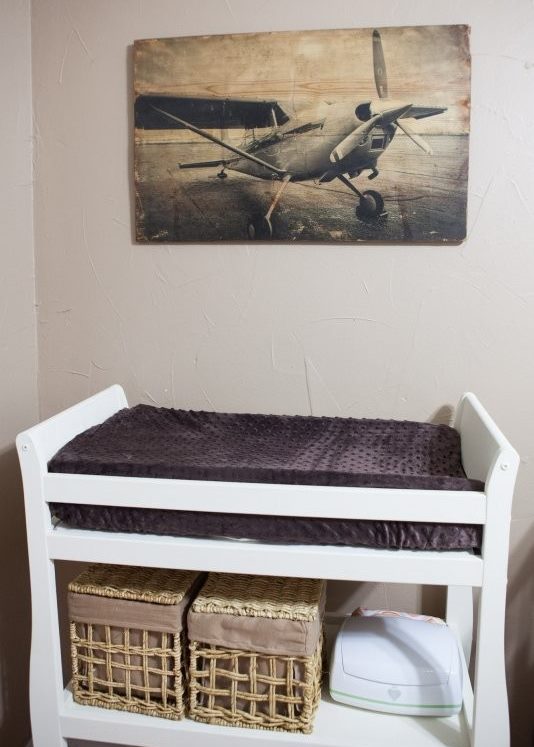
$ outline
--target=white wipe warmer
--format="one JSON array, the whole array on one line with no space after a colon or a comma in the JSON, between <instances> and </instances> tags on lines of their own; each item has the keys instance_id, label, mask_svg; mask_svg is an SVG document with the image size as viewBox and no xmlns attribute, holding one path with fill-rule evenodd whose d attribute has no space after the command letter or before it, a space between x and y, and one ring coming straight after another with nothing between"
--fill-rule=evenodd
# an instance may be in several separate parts
<instances>
[{"instance_id":1,"label":"white wipe warmer","mask_svg":"<svg viewBox=\"0 0 534 747\"><path fill-rule=\"evenodd\" d=\"M458 713L462 706L462 669L457 639L448 626L400 616L353 616L344 622L337 636L332 657L330 676L330 691L332 698L337 701L362 708L385 712L410 715L446 716Z\"/></svg>"}]
</instances>

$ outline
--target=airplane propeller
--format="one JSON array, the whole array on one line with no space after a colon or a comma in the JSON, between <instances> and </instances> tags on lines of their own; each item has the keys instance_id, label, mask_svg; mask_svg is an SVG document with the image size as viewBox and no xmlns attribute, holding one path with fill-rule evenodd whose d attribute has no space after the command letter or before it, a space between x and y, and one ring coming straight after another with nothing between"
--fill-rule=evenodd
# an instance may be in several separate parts
<instances>
[{"instance_id":1,"label":"airplane propeller","mask_svg":"<svg viewBox=\"0 0 534 747\"><path fill-rule=\"evenodd\" d=\"M405 134L409 138L428 155L432 155L432 149L424 139L416 133L404 122L399 121L401 117L408 116L413 104L407 104L397 101L389 100L389 94L387 74L385 60L380 33L376 28L373 32L373 63L375 83L378 96L384 103L372 102L358 107L358 117L366 116L367 121L357 127L336 146L330 154L330 162L335 163L342 160L356 148L364 143L370 133L377 124L387 125L392 123L398 126Z\"/></svg>"},{"instance_id":2,"label":"airplane propeller","mask_svg":"<svg viewBox=\"0 0 534 747\"><path fill-rule=\"evenodd\" d=\"M428 155L432 155L433 153L432 148L428 144L421 136L416 133L404 122L396 121L397 126L419 147Z\"/></svg>"},{"instance_id":3,"label":"airplane propeller","mask_svg":"<svg viewBox=\"0 0 534 747\"><path fill-rule=\"evenodd\" d=\"M373 61L375 84L379 98L388 98L388 85L385 61L380 34L376 28L373 32Z\"/></svg>"}]
</instances>

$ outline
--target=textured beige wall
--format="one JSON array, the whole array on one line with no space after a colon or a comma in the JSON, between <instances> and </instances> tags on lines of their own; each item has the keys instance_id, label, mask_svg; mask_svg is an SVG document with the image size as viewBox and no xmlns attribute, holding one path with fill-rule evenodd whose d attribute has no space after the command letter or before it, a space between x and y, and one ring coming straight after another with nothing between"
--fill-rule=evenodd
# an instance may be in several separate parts
<instances>
[{"instance_id":1,"label":"textured beige wall","mask_svg":"<svg viewBox=\"0 0 534 747\"><path fill-rule=\"evenodd\" d=\"M534 328L533 242L534 224L533 75L534 5L528 0L449 0L445 3L335 0L326 3L307 0L204 0L198 4L173 0L38 0L33 5L34 100L37 165L35 207L38 284L41 408L46 416L111 383L122 382L131 401L210 409L428 419L441 405L454 404L465 389L475 390L523 457L512 530L507 651L516 747L530 744L534 656L530 632L534 590L532 580L534 507L531 496L533 480L534 360L531 350ZM459 247L389 246L136 246L132 241L131 44L134 38L263 30L468 22L472 26L473 98L469 197L469 236ZM374 597L400 605L414 604L415 592L391 587L374 590Z\"/></svg>"},{"instance_id":2,"label":"textured beige wall","mask_svg":"<svg viewBox=\"0 0 534 747\"><path fill-rule=\"evenodd\" d=\"M3 103L0 123L0 456L0 745L20 747L26 744L30 730L27 703L27 684L30 626L30 605L23 500L14 441L17 432L37 421L37 370L32 212L30 13L30 0L0 0L0 89Z\"/></svg>"}]
</instances>

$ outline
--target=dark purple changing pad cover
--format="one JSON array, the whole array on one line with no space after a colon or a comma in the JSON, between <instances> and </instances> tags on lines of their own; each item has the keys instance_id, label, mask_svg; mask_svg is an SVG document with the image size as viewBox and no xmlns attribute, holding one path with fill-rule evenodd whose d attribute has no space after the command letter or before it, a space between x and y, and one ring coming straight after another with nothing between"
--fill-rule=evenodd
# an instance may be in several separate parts
<instances>
[{"instance_id":1,"label":"dark purple changing pad cover","mask_svg":"<svg viewBox=\"0 0 534 747\"><path fill-rule=\"evenodd\" d=\"M49 472L262 483L445 490L484 490L483 482L467 479L462 466L459 433L449 426L406 421L185 411L141 405L121 410L107 420L75 437L54 456L48 466ZM480 546L481 528L476 526L313 518L279 517L130 508L84 506L77 504L51 504L53 513L68 524L85 528L191 536L226 536L270 541L315 544L340 544L427 549L462 549Z\"/></svg>"}]
</instances>

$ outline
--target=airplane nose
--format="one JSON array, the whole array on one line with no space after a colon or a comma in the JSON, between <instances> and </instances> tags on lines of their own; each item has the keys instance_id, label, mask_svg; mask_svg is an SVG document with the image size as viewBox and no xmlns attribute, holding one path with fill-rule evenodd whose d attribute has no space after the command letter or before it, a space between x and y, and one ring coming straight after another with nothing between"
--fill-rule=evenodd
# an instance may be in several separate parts
<instances>
[{"instance_id":1,"label":"airplane nose","mask_svg":"<svg viewBox=\"0 0 534 747\"><path fill-rule=\"evenodd\" d=\"M358 103L354 111L357 118L360 122L366 122L378 115L382 116L384 124L388 124L404 114L412 107L412 104L397 100L377 99Z\"/></svg>"},{"instance_id":2,"label":"airplane nose","mask_svg":"<svg viewBox=\"0 0 534 747\"><path fill-rule=\"evenodd\" d=\"M355 108L354 112L359 121L366 122L378 115L382 115L384 124L393 121L407 112L412 106L412 104L404 101L389 99L375 99L370 101L359 102Z\"/></svg>"},{"instance_id":3,"label":"airplane nose","mask_svg":"<svg viewBox=\"0 0 534 747\"><path fill-rule=\"evenodd\" d=\"M406 113L411 109L412 104L401 103L397 102L395 106L391 106L392 103L384 99L379 101L378 111L374 111L373 106L375 102L371 102L371 116L368 120L361 123L332 150L330 154L330 162L335 163L341 161L356 148L366 143L368 136L375 126L381 125L382 126L390 124Z\"/></svg>"},{"instance_id":4,"label":"airplane nose","mask_svg":"<svg viewBox=\"0 0 534 747\"><path fill-rule=\"evenodd\" d=\"M396 107L390 108L382 112L382 124L389 124L408 112L412 108L412 104L411 103L407 104L402 104Z\"/></svg>"}]
</instances>

